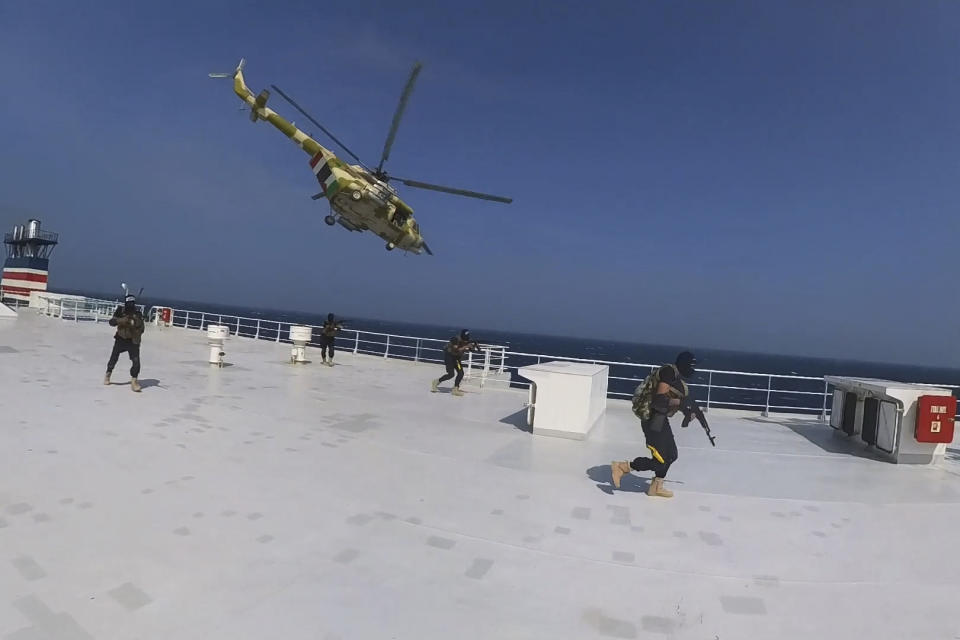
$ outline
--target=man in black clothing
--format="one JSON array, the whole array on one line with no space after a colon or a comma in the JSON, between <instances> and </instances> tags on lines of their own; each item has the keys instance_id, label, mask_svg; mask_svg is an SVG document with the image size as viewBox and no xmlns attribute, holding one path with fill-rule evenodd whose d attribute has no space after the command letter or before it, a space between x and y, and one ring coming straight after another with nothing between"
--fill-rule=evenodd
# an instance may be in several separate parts
<instances>
[{"instance_id":1,"label":"man in black clothing","mask_svg":"<svg viewBox=\"0 0 960 640\"><path fill-rule=\"evenodd\" d=\"M648 458L639 457L630 462L625 461L613 462L611 466L613 485L619 489L621 477L633 471L653 471L655 475L648 490L648 495L669 498L674 494L662 486L668 470L679 454L668 418L676 414L683 405L683 399L690 393L684 379L690 379L695 373L696 359L692 353L684 352L678 355L674 364L663 366L652 374L653 378L650 382L646 381L638 391L639 396L635 401L635 410L641 414L641 426L652 457Z\"/></svg>"},{"instance_id":2,"label":"man in black clothing","mask_svg":"<svg viewBox=\"0 0 960 640\"><path fill-rule=\"evenodd\" d=\"M437 393L439 384L455 377L454 386L451 394L457 396L462 396L463 392L459 388L464 375L462 365L463 354L472 349L476 351L476 343L471 340L469 331L463 329L459 336L453 336L444 348L444 361L446 369L446 374L432 382L431 391Z\"/></svg>"},{"instance_id":3,"label":"man in black clothing","mask_svg":"<svg viewBox=\"0 0 960 640\"><path fill-rule=\"evenodd\" d=\"M141 338L145 328L143 316L136 306L136 301L134 295L127 295L123 306L118 306L109 322L110 326L117 327L113 349L107 364L104 384L109 385L112 372L121 354L125 352L129 354L131 362L131 387L133 391L140 392L141 388L138 382L138 377L140 370L140 350Z\"/></svg>"},{"instance_id":4,"label":"man in black clothing","mask_svg":"<svg viewBox=\"0 0 960 640\"><path fill-rule=\"evenodd\" d=\"M336 336L342 328L342 322L335 322L335 318L333 313L329 313L321 329L321 335L320 340L322 359L323 363L333 367L334 347L334 340Z\"/></svg>"}]
</instances>

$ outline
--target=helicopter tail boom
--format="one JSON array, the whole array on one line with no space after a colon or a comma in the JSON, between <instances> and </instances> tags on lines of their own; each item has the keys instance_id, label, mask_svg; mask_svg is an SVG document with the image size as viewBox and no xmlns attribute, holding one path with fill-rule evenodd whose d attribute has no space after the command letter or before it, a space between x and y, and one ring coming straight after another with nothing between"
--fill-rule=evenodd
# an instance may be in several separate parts
<instances>
[{"instance_id":1,"label":"helicopter tail boom","mask_svg":"<svg viewBox=\"0 0 960 640\"><path fill-rule=\"evenodd\" d=\"M267 121L289 138L307 153L312 156L318 153L321 146L309 136L294 125L266 106L270 95L269 91L265 89L256 95L247 85L242 71L246 61L242 58L240 62L232 73L209 73L210 78L232 78L234 93L250 108L250 118L253 123L259 120Z\"/></svg>"},{"instance_id":2,"label":"helicopter tail boom","mask_svg":"<svg viewBox=\"0 0 960 640\"><path fill-rule=\"evenodd\" d=\"M237 66L233 72L225 73L208 73L209 77L214 78L229 78L233 79L234 89L235 93L245 102L252 106L254 103L254 93L247 87L242 71L245 65L245 59L241 58Z\"/></svg>"}]
</instances>

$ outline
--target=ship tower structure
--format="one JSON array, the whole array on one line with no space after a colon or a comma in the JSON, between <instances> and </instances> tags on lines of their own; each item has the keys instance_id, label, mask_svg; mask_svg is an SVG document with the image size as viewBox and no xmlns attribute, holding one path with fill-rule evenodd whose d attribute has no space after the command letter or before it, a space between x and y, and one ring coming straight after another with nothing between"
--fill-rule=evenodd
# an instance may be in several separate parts
<instances>
[{"instance_id":1,"label":"ship tower structure","mask_svg":"<svg viewBox=\"0 0 960 640\"><path fill-rule=\"evenodd\" d=\"M42 230L40 220L31 219L24 225L15 225L11 231L4 234L4 241L6 256L0 281L0 299L29 302L31 293L37 291L46 291L48 284L49 258L59 239L58 234Z\"/></svg>"}]
</instances>

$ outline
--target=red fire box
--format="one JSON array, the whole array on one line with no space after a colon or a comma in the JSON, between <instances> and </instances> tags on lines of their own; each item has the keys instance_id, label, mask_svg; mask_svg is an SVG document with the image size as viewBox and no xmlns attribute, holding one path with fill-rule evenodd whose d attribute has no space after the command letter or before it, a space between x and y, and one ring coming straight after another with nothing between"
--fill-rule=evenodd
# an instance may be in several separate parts
<instances>
[{"instance_id":1,"label":"red fire box","mask_svg":"<svg viewBox=\"0 0 960 640\"><path fill-rule=\"evenodd\" d=\"M917 420L915 437L918 442L929 443L951 443L954 435L954 418L956 414L957 399L953 396L940 396L926 395L918 398Z\"/></svg>"}]
</instances>

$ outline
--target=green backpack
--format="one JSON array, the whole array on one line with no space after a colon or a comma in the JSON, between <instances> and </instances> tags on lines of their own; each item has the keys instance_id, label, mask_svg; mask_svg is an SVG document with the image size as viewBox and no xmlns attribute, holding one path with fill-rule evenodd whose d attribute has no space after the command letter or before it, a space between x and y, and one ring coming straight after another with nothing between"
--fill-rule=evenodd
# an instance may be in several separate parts
<instances>
[{"instance_id":1,"label":"green backpack","mask_svg":"<svg viewBox=\"0 0 960 640\"><path fill-rule=\"evenodd\" d=\"M642 420L648 420L651 416L651 406L653 397L660 381L659 374L662 367L656 367L635 390L632 399L632 403L633 413ZM684 382L684 393L687 390ZM664 365L675 367L674 365Z\"/></svg>"}]
</instances>

